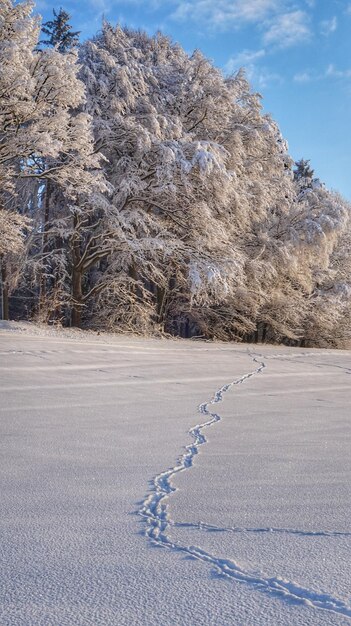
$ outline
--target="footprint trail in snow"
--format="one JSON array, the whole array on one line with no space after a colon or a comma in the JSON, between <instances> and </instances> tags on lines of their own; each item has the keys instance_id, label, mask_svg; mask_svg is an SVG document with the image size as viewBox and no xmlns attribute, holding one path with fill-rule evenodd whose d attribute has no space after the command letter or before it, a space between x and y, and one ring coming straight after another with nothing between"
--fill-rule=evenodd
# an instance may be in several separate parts
<instances>
[{"instance_id":1,"label":"footprint trail in snow","mask_svg":"<svg viewBox=\"0 0 351 626\"><path fill-rule=\"evenodd\" d=\"M185 451L178 459L174 466L157 475L152 481L153 489L142 504L139 514L146 522L145 535L156 545L180 552L210 565L221 576L240 582L248 584L253 588L273 595L289 602L297 602L313 608L330 611L351 619L351 607L340 599L330 594L317 592L302 586L295 582L284 579L278 576L267 576L262 572L246 570L233 560L219 558L205 551L197 546L186 546L177 541L173 541L167 534L168 528L173 527L191 528L208 532L288 533L309 536L345 536L351 533L320 531L308 531L284 528L244 528L215 526L201 522L196 523L184 522L174 522L169 515L167 503L168 499L178 489L172 485L172 479L179 473L190 469L201 446L208 443L203 431L221 421L221 416L217 413L211 411L211 407L221 402L225 393L235 386L243 383L261 372L266 367L265 363L250 355L253 361L258 365L256 369L229 383L217 390L211 400L200 405L199 410L200 414L206 417L205 421L191 428L189 433L194 441L185 447Z\"/></svg>"}]
</instances>

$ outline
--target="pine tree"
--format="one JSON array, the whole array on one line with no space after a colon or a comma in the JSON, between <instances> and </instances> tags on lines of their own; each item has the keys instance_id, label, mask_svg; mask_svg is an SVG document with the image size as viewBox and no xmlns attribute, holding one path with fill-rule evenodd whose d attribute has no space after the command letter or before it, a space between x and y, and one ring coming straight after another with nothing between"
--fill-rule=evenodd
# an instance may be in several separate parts
<instances>
[{"instance_id":1,"label":"pine tree","mask_svg":"<svg viewBox=\"0 0 351 626\"><path fill-rule=\"evenodd\" d=\"M71 16L61 8L58 13L53 8L54 19L46 22L42 25L42 30L49 38L40 42L43 45L51 47L56 47L59 52L63 53L68 52L78 46L80 31L75 32L71 30L71 26L69 23Z\"/></svg>"},{"instance_id":2,"label":"pine tree","mask_svg":"<svg viewBox=\"0 0 351 626\"><path fill-rule=\"evenodd\" d=\"M306 160L302 159L294 163L296 164L295 165L294 174L294 179L295 181L299 181L302 179L306 179L304 180L313 182L312 181L314 174L314 170L310 168L310 160Z\"/></svg>"}]
</instances>

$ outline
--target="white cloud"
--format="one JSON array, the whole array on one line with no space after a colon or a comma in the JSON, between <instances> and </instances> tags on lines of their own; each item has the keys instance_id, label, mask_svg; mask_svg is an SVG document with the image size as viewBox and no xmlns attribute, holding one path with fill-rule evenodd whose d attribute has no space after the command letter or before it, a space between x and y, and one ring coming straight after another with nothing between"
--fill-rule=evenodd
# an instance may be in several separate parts
<instances>
[{"instance_id":1,"label":"white cloud","mask_svg":"<svg viewBox=\"0 0 351 626\"><path fill-rule=\"evenodd\" d=\"M261 69L253 68L253 72L250 78L258 87L260 89L266 88L273 83L280 84L284 84L284 79L279 73L273 72L266 68Z\"/></svg>"},{"instance_id":2,"label":"white cloud","mask_svg":"<svg viewBox=\"0 0 351 626\"><path fill-rule=\"evenodd\" d=\"M256 23L268 18L281 9L282 4L282 0L184 0L178 0L176 9L172 14L173 18L180 21L192 20L204 23L210 27L224 30L235 27L239 27L244 23Z\"/></svg>"},{"instance_id":3,"label":"white cloud","mask_svg":"<svg viewBox=\"0 0 351 626\"><path fill-rule=\"evenodd\" d=\"M312 78L311 74L307 71L299 73L298 73L294 75L293 79L295 82L302 83L307 83L311 81L313 79Z\"/></svg>"},{"instance_id":4,"label":"white cloud","mask_svg":"<svg viewBox=\"0 0 351 626\"><path fill-rule=\"evenodd\" d=\"M327 36L333 33L337 30L338 23L337 18L338 17L334 16L329 20L324 20L320 23L321 33L325 36Z\"/></svg>"},{"instance_id":5,"label":"white cloud","mask_svg":"<svg viewBox=\"0 0 351 626\"><path fill-rule=\"evenodd\" d=\"M254 88L261 89L266 88L269 84L274 83L282 84L284 81L282 76L266 67L259 67L253 62L265 57L266 53L264 49L256 51L245 50L237 55L230 58L224 68L225 74L232 74L239 70L242 67L244 67L247 78L254 87Z\"/></svg>"},{"instance_id":6,"label":"white cloud","mask_svg":"<svg viewBox=\"0 0 351 626\"><path fill-rule=\"evenodd\" d=\"M104 14L108 14L111 8L112 8L110 3L106 0L89 0L89 4L95 11L99 11L99 15Z\"/></svg>"},{"instance_id":7,"label":"white cloud","mask_svg":"<svg viewBox=\"0 0 351 626\"><path fill-rule=\"evenodd\" d=\"M328 80L329 79L347 79L351 78L351 69L347 69L341 70L337 68L334 64L330 63L327 67L324 72L320 73L316 72L312 70L306 70L300 73L296 73L293 77L294 82L301 83L305 83Z\"/></svg>"},{"instance_id":8,"label":"white cloud","mask_svg":"<svg viewBox=\"0 0 351 626\"><path fill-rule=\"evenodd\" d=\"M298 10L278 15L268 26L268 28L263 37L263 40L266 45L272 44L282 48L288 47L298 43L306 41L310 39L311 33L308 23L309 19L307 14L304 11Z\"/></svg>"},{"instance_id":9,"label":"white cloud","mask_svg":"<svg viewBox=\"0 0 351 626\"><path fill-rule=\"evenodd\" d=\"M237 71L239 68L244 67L252 66L254 62L259 59L264 57L266 53L264 49L256 51L244 50L236 55L231 57L226 64L225 68L226 72L231 73Z\"/></svg>"},{"instance_id":10,"label":"white cloud","mask_svg":"<svg viewBox=\"0 0 351 626\"><path fill-rule=\"evenodd\" d=\"M146 6L147 10L153 12L161 8L168 14L163 16L163 20L173 20L198 26L203 31L216 32L235 31L249 25L253 26L261 32L262 46L270 46L281 48L287 47L308 40L311 35L309 24L311 20L309 12L315 4L316 0L300 0L301 9L297 8L297 0L87 0L88 4L102 10L108 15L117 3L122 6L127 5ZM328 27L333 28L334 21Z\"/></svg>"},{"instance_id":11,"label":"white cloud","mask_svg":"<svg viewBox=\"0 0 351 626\"><path fill-rule=\"evenodd\" d=\"M35 10L38 11L44 11L48 9L50 5L48 3L46 0L37 0L35 4Z\"/></svg>"},{"instance_id":12,"label":"white cloud","mask_svg":"<svg viewBox=\"0 0 351 626\"><path fill-rule=\"evenodd\" d=\"M259 29L262 34L263 45L272 45L282 48L304 41L312 35L309 27L310 17L310 12L316 4L316 0L161 0L88 0L88 2L105 2L114 5L118 1L120 5L130 4L144 6L151 12L161 8L168 13L163 19L168 21L169 19L184 23L191 23L193 28L195 24L204 31L221 32L239 30L245 26L252 25Z\"/></svg>"},{"instance_id":13,"label":"white cloud","mask_svg":"<svg viewBox=\"0 0 351 626\"><path fill-rule=\"evenodd\" d=\"M334 64L329 64L325 72L325 77L340 78L350 78L351 76L351 69L341 70L337 69Z\"/></svg>"}]
</instances>

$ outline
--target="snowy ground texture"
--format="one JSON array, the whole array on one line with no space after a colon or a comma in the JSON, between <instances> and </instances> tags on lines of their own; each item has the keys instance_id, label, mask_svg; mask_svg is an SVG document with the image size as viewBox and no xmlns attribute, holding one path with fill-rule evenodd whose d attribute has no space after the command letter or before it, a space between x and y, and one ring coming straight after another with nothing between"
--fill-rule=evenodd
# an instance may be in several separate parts
<instances>
[{"instance_id":1,"label":"snowy ground texture","mask_svg":"<svg viewBox=\"0 0 351 626\"><path fill-rule=\"evenodd\" d=\"M0 626L141 626L233 626L351 625L351 510L351 457L350 452L351 352L147 339L44 330L30 325L3 324L0 334L1 416L1 533Z\"/></svg>"}]
</instances>

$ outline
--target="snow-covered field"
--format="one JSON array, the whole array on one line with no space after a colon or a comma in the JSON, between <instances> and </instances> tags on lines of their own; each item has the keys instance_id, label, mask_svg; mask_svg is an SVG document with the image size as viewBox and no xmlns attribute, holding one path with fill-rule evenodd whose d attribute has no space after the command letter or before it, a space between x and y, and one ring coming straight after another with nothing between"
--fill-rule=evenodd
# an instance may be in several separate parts
<instances>
[{"instance_id":1,"label":"snow-covered field","mask_svg":"<svg viewBox=\"0 0 351 626\"><path fill-rule=\"evenodd\" d=\"M16 330L12 324L0 331L1 421L1 530L0 626L142 626L231 626L351 625L351 489L350 418L351 352L131 338L67 332L45 332L29 325Z\"/></svg>"}]
</instances>

